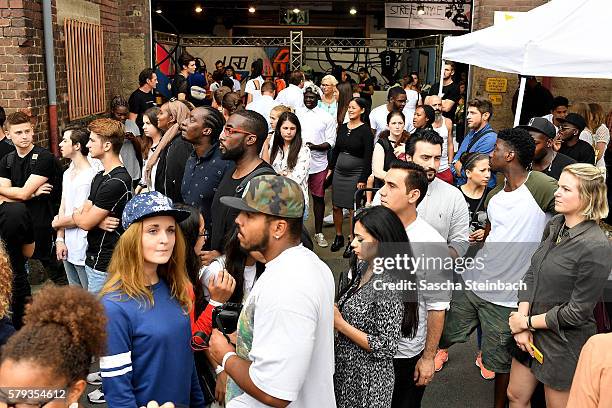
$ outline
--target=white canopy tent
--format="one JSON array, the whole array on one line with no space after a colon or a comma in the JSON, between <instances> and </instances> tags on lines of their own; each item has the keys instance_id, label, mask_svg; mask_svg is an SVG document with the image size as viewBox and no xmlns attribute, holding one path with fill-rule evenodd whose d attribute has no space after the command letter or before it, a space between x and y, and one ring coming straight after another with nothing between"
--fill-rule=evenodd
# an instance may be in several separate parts
<instances>
[{"instance_id":1,"label":"white canopy tent","mask_svg":"<svg viewBox=\"0 0 612 408\"><path fill-rule=\"evenodd\" d=\"M612 25L610 21L612 14L612 0L551 0L551 1L504 23L460 36L445 37L442 59L464 63L498 71L527 75L541 76L591 78L612 78ZM519 101L515 117L515 126L518 125L524 92L525 78L522 78L519 90ZM442 87L442 80L440 86L440 94Z\"/></svg>"}]
</instances>

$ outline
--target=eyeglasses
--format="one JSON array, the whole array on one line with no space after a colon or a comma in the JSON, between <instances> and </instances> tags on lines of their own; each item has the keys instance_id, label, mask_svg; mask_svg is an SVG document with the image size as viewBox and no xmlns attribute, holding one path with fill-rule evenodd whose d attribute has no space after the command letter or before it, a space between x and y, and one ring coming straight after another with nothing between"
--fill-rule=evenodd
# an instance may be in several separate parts
<instances>
[{"instance_id":1,"label":"eyeglasses","mask_svg":"<svg viewBox=\"0 0 612 408\"><path fill-rule=\"evenodd\" d=\"M223 129L225 135L228 136L232 136L236 133L244 133L242 134L257 136L257 135L251 132L238 128L233 128L226 126Z\"/></svg>"}]
</instances>

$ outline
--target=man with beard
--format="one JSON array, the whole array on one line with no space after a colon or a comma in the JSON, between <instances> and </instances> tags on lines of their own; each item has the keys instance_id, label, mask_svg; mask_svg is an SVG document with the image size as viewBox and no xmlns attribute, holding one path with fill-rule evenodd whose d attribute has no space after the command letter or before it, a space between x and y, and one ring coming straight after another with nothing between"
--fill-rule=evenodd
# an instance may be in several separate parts
<instances>
[{"instance_id":1,"label":"man with beard","mask_svg":"<svg viewBox=\"0 0 612 408\"><path fill-rule=\"evenodd\" d=\"M302 127L301 133L304 144L310 148L311 154L308 182L308 189L312 197L315 231L314 239L319 247L328 247L327 243L322 232L323 221L325 209L325 194L324 187L328 166L328 152L335 146L337 125L335 118L318 106L318 94L310 88L307 88L303 95L304 108L298 109L296 113Z\"/></svg>"},{"instance_id":2,"label":"man with beard","mask_svg":"<svg viewBox=\"0 0 612 408\"><path fill-rule=\"evenodd\" d=\"M514 342L508 323L510 312L517 311L518 287L529 266L532 255L539 246L543 231L554 210L554 195L557 185L555 180L538 171L529 171L535 149L535 142L525 129L517 128L499 131L494 151L490 154L491 170L502 172L506 182L499 185L489 193L485 201L490 227L484 246L478 254L481 265L466 269L462 276L463 290L454 292L450 310L447 314L440 347L445 349L455 343L464 343L479 324L482 329L482 363L487 369L496 373L494 407L499 408L505 407L512 357L507 345Z\"/></svg>"},{"instance_id":3,"label":"man with beard","mask_svg":"<svg viewBox=\"0 0 612 408\"><path fill-rule=\"evenodd\" d=\"M469 213L467 205L460 190L436 177L439 167L443 141L441 137L433 130L422 130L411 137L406 146L406 159L419 165L425 169L429 183L427 192L417 208L419 216L438 231L447 242L451 256L455 257L464 255L468 249L469 223ZM373 201L373 205L380 205L380 192L378 192Z\"/></svg>"},{"instance_id":4,"label":"man with beard","mask_svg":"<svg viewBox=\"0 0 612 408\"><path fill-rule=\"evenodd\" d=\"M440 167L437 174L437 177L452 185L454 180L449 163L452 163L454 155L454 149L452 128L453 124L451 120L442 115L442 99L437 95L427 96L425 100L425 104L430 106L434 109L435 115L435 119L432 125L433 129L443 138L443 146Z\"/></svg>"},{"instance_id":5,"label":"man with beard","mask_svg":"<svg viewBox=\"0 0 612 408\"><path fill-rule=\"evenodd\" d=\"M489 123L493 113L493 108L491 102L485 99L476 98L468 102L467 115L467 125L470 131L463 140L452 162L451 170L455 177L456 186L460 186L466 183L467 179L463 171L463 164L461 160L464 153L475 152L486 154L492 153L497 136ZM496 184L496 177L492 172L488 187L493 188Z\"/></svg>"},{"instance_id":6,"label":"man with beard","mask_svg":"<svg viewBox=\"0 0 612 408\"><path fill-rule=\"evenodd\" d=\"M264 117L255 111L242 110L235 113L228 118L219 139L219 148L222 159L232 161L236 164L233 171L226 171L218 186L211 205L211 214L214 214L211 235L211 250L203 252L201 257L206 266L223 252L225 240L234 227L234 220L238 212L219 201L223 196L236 196L236 190L244 180L254 172L264 168L262 174L275 174L273 168L259 157L260 152L268 133L268 125Z\"/></svg>"},{"instance_id":7,"label":"man with beard","mask_svg":"<svg viewBox=\"0 0 612 408\"><path fill-rule=\"evenodd\" d=\"M580 163L595 164L595 152L592 146L587 142L578 138L586 126L586 120L580 115L575 113L571 113L562 119L558 119L560 126L558 132L558 136L561 140L561 147L558 152L568 156Z\"/></svg>"},{"instance_id":8,"label":"man with beard","mask_svg":"<svg viewBox=\"0 0 612 408\"><path fill-rule=\"evenodd\" d=\"M219 136L225 123L223 115L216 109L209 107L199 107L190 112L190 116L180 125L183 139L193 145L194 150L187 160L182 181L181 193L184 203L199 209L204 219L207 233L211 231L214 218L211 211L211 206L217 189L224 175L233 169L234 163L228 160L223 160L219 147Z\"/></svg>"},{"instance_id":9,"label":"man with beard","mask_svg":"<svg viewBox=\"0 0 612 408\"><path fill-rule=\"evenodd\" d=\"M555 127L551 122L544 118L535 117L531 119L527 125L518 126L528 131L535 143L535 150L532 165L532 169L543 173L557 180L559 179L562 171L567 165L577 162L569 157L561 153L554 151L553 146L556 133Z\"/></svg>"},{"instance_id":10,"label":"man with beard","mask_svg":"<svg viewBox=\"0 0 612 408\"><path fill-rule=\"evenodd\" d=\"M214 360L221 362L221 367L229 378L226 389L227 408L272 406L321 407L336 407L333 383L334 361L334 280L330 268L312 252L300 244L304 203L303 191L297 183L283 176L262 175L251 178L241 197L222 197L221 204L240 212L235 220L241 248L246 252L259 251L267 261L266 270L257 281L244 305L237 327L236 348L216 329L212 332L209 349ZM232 115L227 126L237 125Z\"/></svg>"},{"instance_id":11,"label":"man with beard","mask_svg":"<svg viewBox=\"0 0 612 408\"><path fill-rule=\"evenodd\" d=\"M374 146L378 139L378 135L387 128L387 117L390 112L395 111L402 112L405 106L406 106L407 98L406 92L400 87L393 87L388 90L387 99L387 103L379 106L373 109L372 110L369 115L370 127L374 136ZM405 129L408 130L411 124L405 122Z\"/></svg>"}]
</instances>

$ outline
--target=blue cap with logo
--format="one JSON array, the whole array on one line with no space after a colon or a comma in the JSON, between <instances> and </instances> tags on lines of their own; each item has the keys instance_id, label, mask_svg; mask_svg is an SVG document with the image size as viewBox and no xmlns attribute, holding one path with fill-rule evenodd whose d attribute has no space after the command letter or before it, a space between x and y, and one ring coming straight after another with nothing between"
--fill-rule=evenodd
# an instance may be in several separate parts
<instances>
[{"instance_id":1,"label":"blue cap with logo","mask_svg":"<svg viewBox=\"0 0 612 408\"><path fill-rule=\"evenodd\" d=\"M125 231L133 223L150 217L162 215L172 216L178 223L189 217L190 212L178 209L173 206L172 200L159 192L155 191L151 191L134 196L125 206L122 216L122 225Z\"/></svg>"}]
</instances>

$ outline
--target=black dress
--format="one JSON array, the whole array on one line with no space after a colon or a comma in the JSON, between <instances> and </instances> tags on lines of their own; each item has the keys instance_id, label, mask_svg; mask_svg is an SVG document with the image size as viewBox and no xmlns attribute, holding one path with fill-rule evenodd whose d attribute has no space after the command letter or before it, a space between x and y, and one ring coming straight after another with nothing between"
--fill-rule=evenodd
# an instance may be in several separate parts
<instances>
[{"instance_id":1,"label":"black dress","mask_svg":"<svg viewBox=\"0 0 612 408\"><path fill-rule=\"evenodd\" d=\"M330 166L334 171L332 185L332 201L334 206L342 208L352 209L354 205L354 197L357 187L358 182L366 182L371 173L371 164L373 152L373 136L371 131L367 125L363 124L353 129L349 129L348 124L344 124L339 127L335 146L332 152L332 158Z\"/></svg>"}]
</instances>

